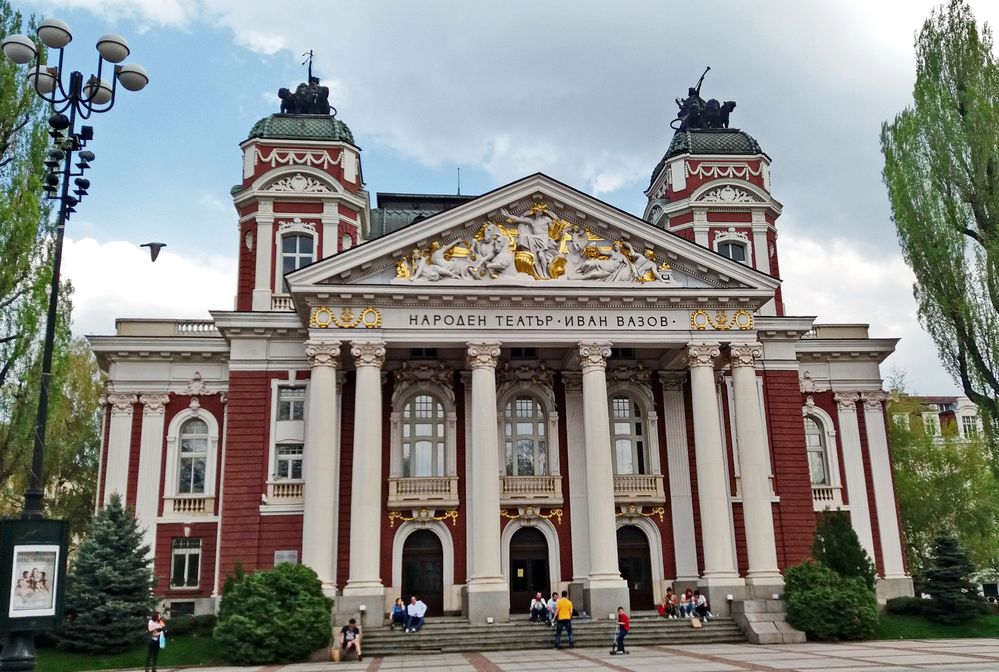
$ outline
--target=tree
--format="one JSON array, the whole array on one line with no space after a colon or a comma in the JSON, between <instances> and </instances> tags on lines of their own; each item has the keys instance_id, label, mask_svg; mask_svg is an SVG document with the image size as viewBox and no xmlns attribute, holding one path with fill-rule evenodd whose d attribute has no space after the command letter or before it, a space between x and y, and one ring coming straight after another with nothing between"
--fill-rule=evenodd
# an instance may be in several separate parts
<instances>
[{"instance_id":1,"label":"tree","mask_svg":"<svg viewBox=\"0 0 999 672\"><path fill-rule=\"evenodd\" d=\"M953 624L969 621L981 613L982 600L968 576L975 570L966 552L954 536L947 534L940 534L934 541L931 559L932 563L925 573L925 588L932 598L932 603L928 609L929 616L942 623Z\"/></svg>"},{"instance_id":2,"label":"tree","mask_svg":"<svg viewBox=\"0 0 999 672\"><path fill-rule=\"evenodd\" d=\"M916 39L916 76L913 105L882 126L881 143L885 161L883 174L902 251L915 276L914 292L922 325L934 339L944 365L981 412L994 460L999 471L999 252L999 74L988 25L979 30L966 0L951 0L947 6L932 13Z\"/></svg>"},{"instance_id":3,"label":"tree","mask_svg":"<svg viewBox=\"0 0 999 672\"><path fill-rule=\"evenodd\" d=\"M867 639L873 636L879 621L878 606L874 591L867 588L862 578L854 577L844 577L820 563L810 560L786 570L784 598L786 603L788 622L795 628L804 631L809 639L824 640L846 640Z\"/></svg>"},{"instance_id":4,"label":"tree","mask_svg":"<svg viewBox=\"0 0 999 672\"><path fill-rule=\"evenodd\" d=\"M870 591L874 591L876 575L876 567L862 546L847 513L839 511L825 513L816 529L812 550L813 557L819 562L843 577L855 577L861 579Z\"/></svg>"},{"instance_id":5,"label":"tree","mask_svg":"<svg viewBox=\"0 0 999 672\"><path fill-rule=\"evenodd\" d=\"M110 653L124 651L143 641L148 617L156 603L152 596L153 576L149 558L150 548L143 543L143 535L133 514L123 506L120 496L116 494L102 510L95 515L86 538L79 547L67 586L66 599L67 622L59 634L59 647L89 653Z\"/></svg>"},{"instance_id":6,"label":"tree","mask_svg":"<svg viewBox=\"0 0 999 672\"><path fill-rule=\"evenodd\" d=\"M902 393L894 393L889 404L889 441L892 451L899 515L907 548L909 570L920 587L929 563L934 539L943 531L951 531L968 551L972 562L978 568L999 567L999 537L994 533L999 527L999 479L991 468L993 460L981 437L960 438L955 423L944 423L936 437L925 432L920 413L926 410L918 401Z\"/></svg>"}]
</instances>

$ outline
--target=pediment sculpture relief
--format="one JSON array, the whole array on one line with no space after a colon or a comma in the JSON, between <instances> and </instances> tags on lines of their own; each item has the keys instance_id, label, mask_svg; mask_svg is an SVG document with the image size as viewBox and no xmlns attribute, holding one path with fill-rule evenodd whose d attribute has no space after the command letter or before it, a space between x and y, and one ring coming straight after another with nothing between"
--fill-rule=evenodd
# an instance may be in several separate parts
<instances>
[{"instance_id":1,"label":"pediment sculpture relief","mask_svg":"<svg viewBox=\"0 0 999 672\"><path fill-rule=\"evenodd\" d=\"M569 281L590 280L606 282L674 284L669 263L657 259L653 250L630 242L613 240L600 236L549 211L547 204L538 202L521 215L501 210L505 222L486 221L470 240L459 240L446 244L434 240L427 249L414 249L409 256L397 262L397 281L488 281L504 279L547 281Z\"/></svg>"}]
</instances>

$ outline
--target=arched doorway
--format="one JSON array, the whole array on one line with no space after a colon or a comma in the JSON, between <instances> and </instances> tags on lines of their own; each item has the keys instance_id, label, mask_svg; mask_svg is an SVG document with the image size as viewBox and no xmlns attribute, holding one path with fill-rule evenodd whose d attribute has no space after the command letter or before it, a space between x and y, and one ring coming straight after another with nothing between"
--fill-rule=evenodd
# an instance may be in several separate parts
<instances>
[{"instance_id":1,"label":"arched doorway","mask_svg":"<svg viewBox=\"0 0 999 672\"><path fill-rule=\"evenodd\" d=\"M510 542L510 569L509 573L510 589L510 605L512 613L528 613L531 600L538 591L547 598L551 594L550 577L549 552L547 540L541 531L533 527L522 527L515 532Z\"/></svg>"},{"instance_id":2,"label":"arched doorway","mask_svg":"<svg viewBox=\"0 0 999 672\"><path fill-rule=\"evenodd\" d=\"M407 605L412 594L418 596L428 607L427 616L438 616L443 614L443 548L440 540L434 532L425 529L415 531L406 538L403 549L402 560L402 596Z\"/></svg>"},{"instance_id":3,"label":"arched doorway","mask_svg":"<svg viewBox=\"0 0 999 672\"><path fill-rule=\"evenodd\" d=\"M617 529L617 541L620 573L628 585L631 610L645 610L655 608L654 599L650 550L646 535L638 528L632 525L625 525Z\"/></svg>"}]
</instances>

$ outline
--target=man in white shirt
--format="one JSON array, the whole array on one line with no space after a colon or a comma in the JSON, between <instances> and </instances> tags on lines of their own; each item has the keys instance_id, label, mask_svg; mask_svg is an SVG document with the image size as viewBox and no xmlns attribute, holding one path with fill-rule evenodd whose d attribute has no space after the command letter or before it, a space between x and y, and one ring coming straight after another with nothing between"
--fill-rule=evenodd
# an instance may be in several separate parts
<instances>
[{"instance_id":1,"label":"man in white shirt","mask_svg":"<svg viewBox=\"0 0 999 672\"><path fill-rule=\"evenodd\" d=\"M418 631L424 623L424 619L427 609L427 605L415 596L411 596L411 600L409 605L407 605L407 612L408 620L406 630L407 633L414 633Z\"/></svg>"}]
</instances>

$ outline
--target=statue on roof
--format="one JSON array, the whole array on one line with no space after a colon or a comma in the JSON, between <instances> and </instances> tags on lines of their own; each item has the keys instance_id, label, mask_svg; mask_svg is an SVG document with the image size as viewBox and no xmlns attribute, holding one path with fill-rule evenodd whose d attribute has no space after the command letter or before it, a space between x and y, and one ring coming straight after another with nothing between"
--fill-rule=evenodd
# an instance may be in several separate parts
<instances>
[{"instance_id":1,"label":"statue on roof","mask_svg":"<svg viewBox=\"0 0 999 672\"><path fill-rule=\"evenodd\" d=\"M336 115L336 110L330 104L329 100L330 92L329 87L321 86L319 78L313 76L312 71L313 52L311 50L303 55L307 57L303 64L308 64L308 82L301 82L292 93L288 88L279 88L278 95L281 100L280 114L299 114Z\"/></svg>"},{"instance_id":2,"label":"statue on roof","mask_svg":"<svg viewBox=\"0 0 999 672\"><path fill-rule=\"evenodd\" d=\"M671 127L678 131L691 130L729 128L729 116L736 106L736 101L726 101L722 104L716 99L710 99L706 101L700 96L700 90L705 76L710 69L709 65L694 87L689 88L687 97L683 99L677 98L676 102L679 109L676 118L670 123Z\"/></svg>"}]
</instances>

